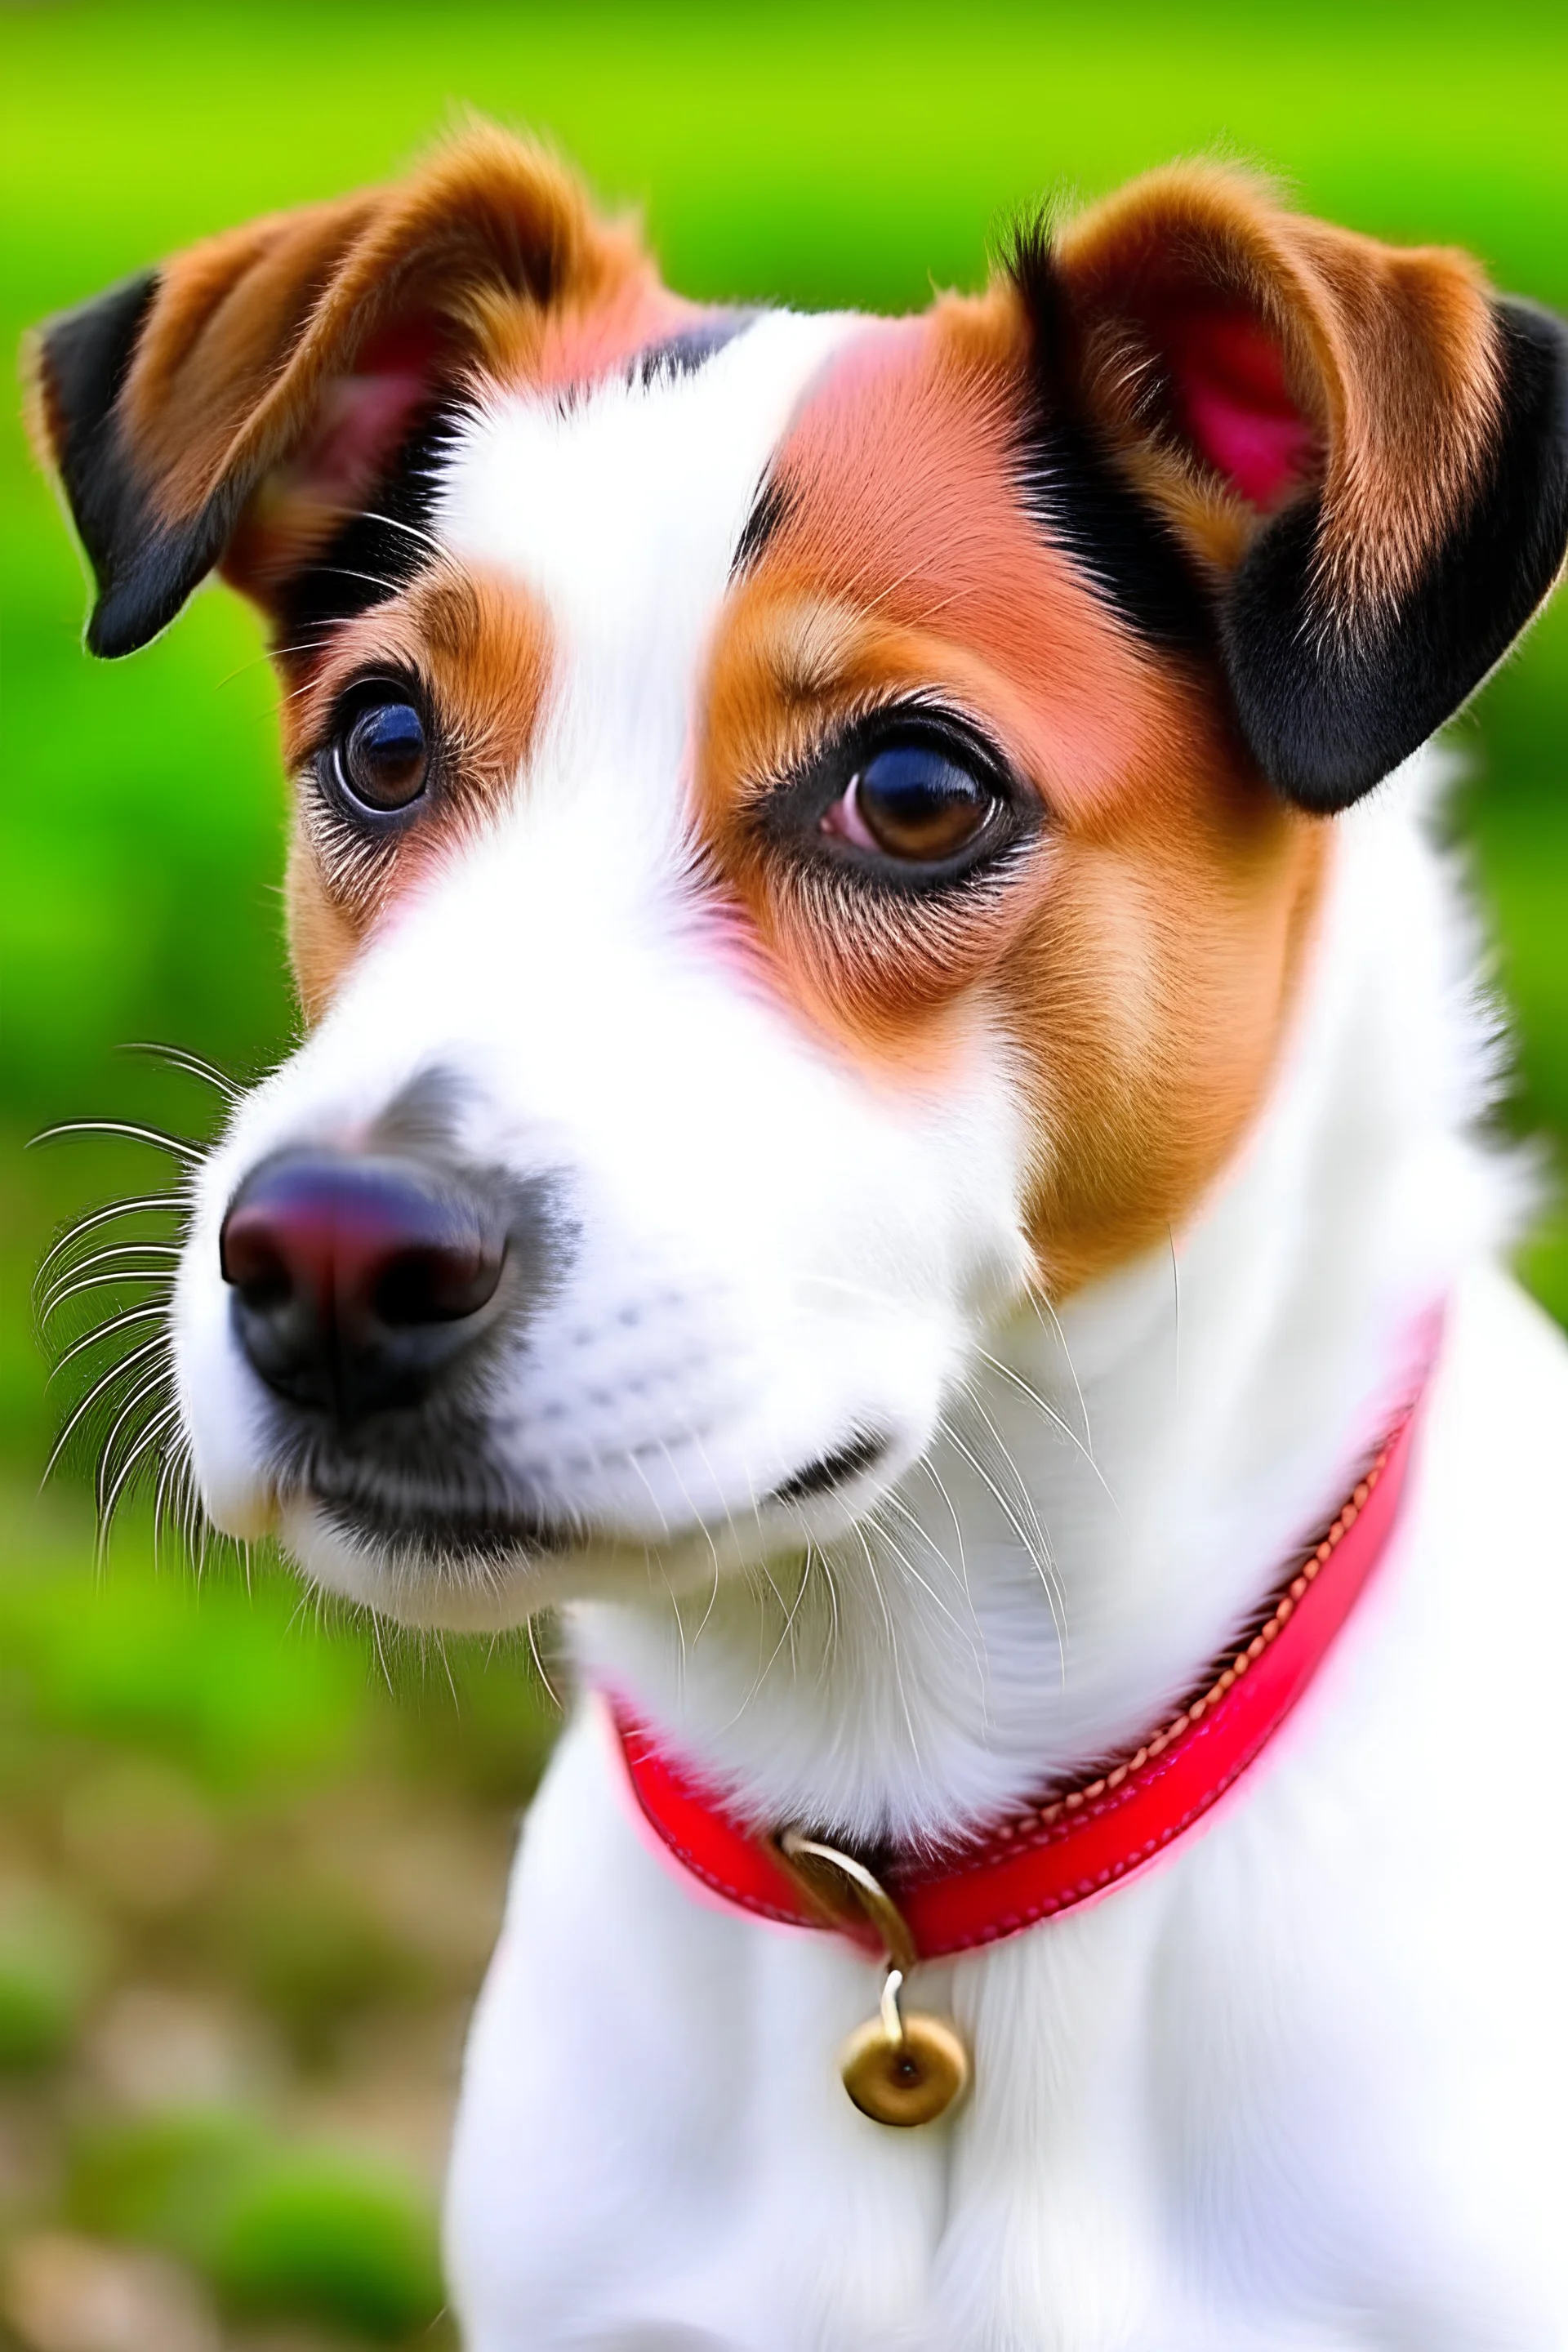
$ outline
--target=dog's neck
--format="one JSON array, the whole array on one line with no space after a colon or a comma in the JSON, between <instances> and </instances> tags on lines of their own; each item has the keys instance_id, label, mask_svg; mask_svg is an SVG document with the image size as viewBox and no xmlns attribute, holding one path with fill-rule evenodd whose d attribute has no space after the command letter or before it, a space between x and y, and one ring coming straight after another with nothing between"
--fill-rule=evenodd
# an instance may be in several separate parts
<instances>
[{"instance_id":1,"label":"dog's neck","mask_svg":"<svg viewBox=\"0 0 1568 2352\"><path fill-rule=\"evenodd\" d=\"M573 1645L585 1672L616 1685L678 1751L713 1772L760 1821L802 1820L863 1841L941 1836L1134 1745L1184 1697L1271 1585L1292 1545L1333 1510L1398 1397L1421 1315L1504 1230L1511 1187L1469 1137L1488 1082L1487 1015L1471 981L1468 929L1415 810L1421 780L1407 774L1339 827L1335 874L1290 1043L1266 1110L1226 1181L1184 1237L1055 1311L1031 1303L990 1334L931 1454L861 1528L816 1554L683 1600L583 1606L573 1614Z\"/></svg>"}]
</instances>

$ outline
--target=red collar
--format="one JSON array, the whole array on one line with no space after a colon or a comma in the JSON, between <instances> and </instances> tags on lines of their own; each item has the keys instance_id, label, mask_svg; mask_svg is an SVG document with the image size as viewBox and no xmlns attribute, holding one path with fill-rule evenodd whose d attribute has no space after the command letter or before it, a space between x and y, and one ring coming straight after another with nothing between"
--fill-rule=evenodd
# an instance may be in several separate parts
<instances>
[{"instance_id":1,"label":"red collar","mask_svg":"<svg viewBox=\"0 0 1568 2352\"><path fill-rule=\"evenodd\" d=\"M994 1942L1086 1903L1142 1870L1188 1833L1251 1765L1310 1684L1385 1552L1398 1519L1415 1421L1435 1352L1435 1324L1415 1395L1321 1540L1305 1551L1272 1598L1258 1631L1172 1719L1114 1769L1002 1822L942 1856L868 1857L899 1905L921 1958L933 1959ZM780 1859L771 1837L736 1820L718 1795L668 1754L623 1702L609 1702L633 1791L649 1823L684 1868L719 1897L746 1911L791 1926L822 1927L826 1919Z\"/></svg>"}]
</instances>

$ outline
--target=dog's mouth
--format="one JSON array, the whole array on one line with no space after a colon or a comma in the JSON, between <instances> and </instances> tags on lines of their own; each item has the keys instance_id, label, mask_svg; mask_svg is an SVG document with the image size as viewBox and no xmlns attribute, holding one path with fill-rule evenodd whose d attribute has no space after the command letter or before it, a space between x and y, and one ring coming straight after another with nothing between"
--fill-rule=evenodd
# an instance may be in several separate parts
<instances>
[{"instance_id":1,"label":"dog's mouth","mask_svg":"<svg viewBox=\"0 0 1568 2352\"><path fill-rule=\"evenodd\" d=\"M582 1549L589 1533L581 1523L570 1527L535 1508L500 1497L494 1501L468 1493L416 1496L360 1489L348 1493L323 1491L320 1484L311 1485L310 1498L328 1525L355 1546L395 1559L401 1567L435 1570L458 1565L496 1566Z\"/></svg>"},{"instance_id":2,"label":"dog's mouth","mask_svg":"<svg viewBox=\"0 0 1568 2352\"><path fill-rule=\"evenodd\" d=\"M884 1433L858 1432L839 1447L806 1464L771 1489L766 1501L779 1505L801 1504L825 1498L874 1469L889 1450L890 1439Z\"/></svg>"},{"instance_id":3,"label":"dog's mouth","mask_svg":"<svg viewBox=\"0 0 1568 2352\"><path fill-rule=\"evenodd\" d=\"M413 1570L491 1566L581 1547L589 1533L577 1515L554 1510L515 1481L493 1459L470 1415L454 1413L437 1429L415 1415L395 1416L387 1427L356 1432L295 1429L272 1469L279 1496L305 1505L352 1547Z\"/></svg>"},{"instance_id":4,"label":"dog's mouth","mask_svg":"<svg viewBox=\"0 0 1568 2352\"><path fill-rule=\"evenodd\" d=\"M448 1441L435 1458L421 1446L350 1450L316 1443L292 1464L284 1487L310 1504L333 1531L354 1546L416 1571L510 1564L596 1548L617 1549L630 1539L626 1532L597 1526L589 1505L563 1506L521 1491L480 1446L455 1446ZM761 1501L785 1512L828 1500L875 1469L890 1449L888 1435L861 1431L775 1484ZM689 1527L665 1527L665 1536L701 1535L707 1521L694 1514Z\"/></svg>"}]
</instances>

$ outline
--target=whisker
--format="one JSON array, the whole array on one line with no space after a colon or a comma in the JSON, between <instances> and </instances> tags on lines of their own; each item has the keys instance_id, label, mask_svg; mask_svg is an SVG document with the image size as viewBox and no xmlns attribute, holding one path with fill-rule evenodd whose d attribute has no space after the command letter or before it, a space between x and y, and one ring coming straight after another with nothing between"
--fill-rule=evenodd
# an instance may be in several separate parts
<instances>
[{"instance_id":1,"label":"whisker","mask_svg":"<svg viewBox=\"0 0 1568 2352\"><path fill-rule=\"evenodd\" d=\"M173 1277L167 1261L178 1261L184 1253L179 1245L159 1244L150 1241L115 1246L68 1265L47 1288L40 1301L39 1326L46 1325L65 1300L87 1289L110 1283L140 1279L169 1283ZM163 1263L124 1265L122 1260L142 1261L150 1259ZM117 1270L110 1274L101 1270L112 1265Z\"/></svg>"},{"instance_id":2,"label":"whisker","mask_svg":"<svg viewBox=\"0 0 1568 2352\"><path fill-rule=\"evenodd\" d=\"M808 1543L794 1601L788 1604L783 1625L766 1664L760 1671L752 1696L764 1685L781 1652L788 1641L793 1668L795 1656L793 1636L794 1627L810 1580L811 1549ZM763 1569L767 1580L781 1608L784 1605L771 1575Z\"/></svg>"},{"instance_id":3,"label":"whisker","mask_svg":"<svg viewBox=\"0 0 1568 2352\"><path fill-rule=\"evenodd\" d=\"M319 678L312 675L305 677L300 685L280 697L280 704L285 706L296 699L302 698L317 691L319 687ZM320 646L301 646L282 649L287 653L297 655L324 650L324 644Z\"/></svg>"},{"instance_id":4,"label":"whisker","mask_svg":"<svg viewBox=\"0 0 1568 2352\"><path fill-rule=\"evenodd\" d=\"M108 1247L77 1258L62 1271L61 1279L91 1270L109 1263L141 1255L178 1258L183 1254L181 1244L160 1242L150 1236L127 1244L110 1244Z\"/></svg>"},{"instance_id":5,"label":"whisker","mask_svg":"<svg viewBox=\"0 0 1568 2352\"><path fill-rule=\"evenodd\" d=\"M181 1482L181 1532L186 1553L199 1580L205 1557L206 1520L195 1475L188 1438L184 1444L184 1473Z\"/></svg>"},{"instance_id":6,"label":"whisker","mask_svg":"<svg viewBox=\"0 0 1568 2352\"><path fill-rule=\"evenodd\" d=\"M1054 1565L1050 1541L1027 1484L1003 1436L977 1393L970 1386L966 1401L982 1422L998 1454L1005 1475L1011 1478L1022 1510L1035 1532L1042 1555Z\"/></svg>"},{"instance_id":7,"label":"whisker","mask_svg":"<svg viewBox=\"0 0 1568 2352\"><path fill-rule=\"evenodd\" d=\"M171 1296L174 1288L174 1275L155 1268L122 1269L95 1275L58 1288L52 1294L48 1307L38 1318L42 1326L68 1298L100 1287L116 1286L133 1281L147 1282L165 1296Z\"/></svg>"},{"instance_id":8,"label":"whisker","mask_svg":"<svg viewBox=\"0 0 1568 2352\"><path fill-rule=\"evenodd\" d=\"M881 1521L874 1509L868 1521L881 1541L888 1545L898 1563L920 1589L923 1591L969 1649L974 1665L984 1712L988 1699L988 1681L982 1644L975 1637L979 1628L966 1630L931 1583L918 1570L908 1553Z\"/></svg>"},{"instance_id":9,"label":"whisker","mask_svg":"<svg viewBox=\"0 0 1568 2352\"><path fill-rule=\"evenodd\" d=\"M382 1622L379 1612L372 1607L365 1612L370 1622L375 1650L383 1678L389 1696L395 1701L396 1695L390 1674L383 1642Z\"/></svg>"},{"instance_id":10,"label":"whisker","mask_svg":"<svg viewBox=\"0 0 1568 2352\"><path fill-rule=\"evenodd\" d=\"M165 1386L170 1367L166 1359L162 1364L151 1367L119 1409L100 1450L95 1470L94 1483L95 1501L101 1523L105 1489L113 1469L114 1453L121 1430L144 1404L154 1402Z\"/></svg>"},{"instance_id":11,"label":"whisker","mask_svg":"<svg viewBox=\"0 0 1568 2352\"><path fill-rule=\"evenodd\" d=\"M544 1665L536 1634L536 1613L531 1611L525 1620L528 1639L535 1667L547 1694L558 1713L563 1713L563 1705Z\"/></svg>"},{"instance_id":12,"label":"whisker","mask_svg":"<svg viewBox=\"0 0 1568 2352\"><path fill-rule=\"evenodd\" d=\"M921 1754L921 1747L905 1686L895 1622L889 1610L868 1538L860 1526L857 1524L849 1530L859 1543L888 1634L897 1692L910 1738L911 1753L918 1761Z\"/></svg>"},{"instance_id":13,"label":"whisker","mask_svg":"<svg viewBox=\"0 0 1568 2352\"><path fill-rule=\"evenodd\" d=\"M444 558L447 552L439 541L427 531L403 520L367 509L362 510L365 520L380 524L390 529L401 530L420 542L436 556Z\"/></svg>"},{"instance_id":14,"label":"whisker","mask_svg":"<svg viewBox=\"0 0 1568 2352\"><path fill-rule=\"evenodd\" d=\"M71 1361L90 1348L121 1330L149 1320L164 1321L167 1310L163 1305L132 1308L94 1326L68 1347L56 1360L47 1377L51 1383Z\"/></svg>"},{"instance_id":15,"label":"whisker","mask_svg":"<svg viewBox=\"0 0 1568 2352\"><path fill-rule=\"evenodd\" d=\"M140 1040L127 1043L121 1049L125 1052L153 1056L209 1084L231 1103L242 1098L244 1090L214 1065L188 1049L155 1041Z\"/></svg>"},{"instance_id":16,"label":"whisker","mask_svg":"<svg viewBox=\"0 0 1568 2352\"><path fill-rule=\"evenodd\" d=\"M952 1564L927 1528L895 1488L882 1495L870 1516L874 1518L885 1507L895 1509L931 1551L950 1578L954 1574ZM972 1622L978 1623L963 1552L962 1532L946 1491L932 1467L931 1472L952 1515L959 1544L959 1566L958 1576Z\"/></svg>"},{"instance_id":17,"label":"whisker","mask_svg":"<svg viewBox=\"0 0 1568 2352\"><path fill-rule=\"evenodd\" d=\"M154 1448L162 1433L177 1415L179 1409L177 1402L172 1402L162 1409L143 1429L123 1464L101 1507L98 1547L100 1556L105 1549L119 1500L132 1476L151 1448Z\"/></svg>"},{"instance_id":18,"label":"whisker","mask_svg":"<svg viewBox=\"0 0 1568 2352\"><path fill-rule=\"evenodd\" d=\"M305 640L298 643L268 645L225 675L218 682L220 688L226 686L257 667L271 661L324 651L330 644L336 625L329 621L316 624L301 623L309 633Z\"/></svg>"},{"instance_id":19,"label":"whisker","mask_svg":"<svg viewBox=\"0 0 1568 2352\"><path fill-rule=\"evenodd\" d=\"M310 570L324 576L333 576L354 581L375 587L390 597L400 595L405 583L388 580L383 576L341 565L312 565Z\"/></svg>"},{"instance_id":20,"label":"whisker","mask_svg":"<svg viewBox=\"0 0 1568 2352\"><path fill-rule=\"evenodd\" d=\"M117 1380L165 1344L162 1335L158 1335L131 1352L104 1373L75 1407L55 1443L42 1474L40 1484L47 1483L62 1454L72 1434L92 1405Z\"/></svg>"},{"instance_id":21,"label":"whisker","mask_svg":"<svg viewBox=\"0 0 1568 2352\"><path fill-rule=\"evenodd\" d=\"M975 1352L978 1357L1024 1394L1041 1414L1075 1449L1093 1471L1109 1501L1115 1501L1092 1454L1064 1417L1025 1379L1003 1360L976 1344Z\"/></svg>"},{"instance_id":22,"label":"whisker","mask_svg":"<svg viewBox=\"0 0 1568 2352\"><path fill-rule=\"evenodd\" d=\"M765 1559L758 1561L746 1574L751 1590L756 1591L757 1579L766 1585L780 1614L786 1621L769 1656L764 1660L763 1650L766 1631L765 1615L759 1591L757 1667L751 1685L733 1714L721 1728L724 1734L739 1723L760 1693L766 1676L784 1644L788 1633L789 1607L774 1580ZM716 1548L714 1553L716 1592L719 1575Z\"/></svg>"},{"instance_id":23,"label":"whisker","mask_svg":"<svg viewBox=\"0 0 1568 2352\"><path fill-rule=\"evenodd\" d=\"M1053 1565L1040 1559L1031 1538L1003 1493L979 1457L949 1422L946 1430L950 1441L988 1488L1039 1580L1047 1602L1057 1639L1060 1672L1065 1678L1066 1630L1062 1605Z\"/></svg>"},{"instance_id":24,"label":"whisker","mask_svg":"<svg viewBox=\"0 0 1568 2352\"><path fill-rule=\"evenodd\" d=\"M805 1566L808 1574L814 1564L820 1566L829 1601L828 1637L823 1661L825 1672L838 1653L842 1636L839 1593L829 1554L817 1549L808 1538Z\"/></svg>"},{"instance_id":25,"label":"whisker","mask_svg":"<svg viewBox=\"0 0 1568 2352\"><path fill-rule=\"evenodd\" d=\"M435 1649L440 1660L453 1702L455 1713L461 1717L461 1706L444 1638L439 1629L434 1629L431 1636ZM426 1650L422 1653L422 1656L429 1654Z\"/></svg>"},{"instance_id":26,"label":"whisker","mask_svg":"<svg viewBox=\"0 0 1568 2352\"><path fill-rule=\"evenodd\" d=\"M668 1569L660 1562L659 1572L672 1612L679 1647L679 1657L677 1671L677 1699L683 1704L689 1660L688 1634L680 1601L671 1582ZM645 1570L651 1583L654 1570L654 1556L652 1544L644 1544L643 1550Z\"/></svg>"},{"instance_id":27,"label":"whisker","mask_svg":"<svg viewBox=\"0 0 1568 2352\"><path fill-rule=\"evenodd\" d=\"M331 648L332 635L331 628L324 625L319 635L313 638L290 645L277 646L258 658L279 660L326 655ZM319 690L320 676L313 673L305 677L300 685L279 697L283 705Z\"/></svg>"},{"instance_id":28,"label":"whisker","mask_svg":"<svg viewBox=\"0 0 1568 2352\"><path fill-rule=\"evenodd\" d=\"M1051 1327L1072 1380L1084 1425L1084 1444L1091 1456L1093 1453L1092 1433L1084 1393L1068 1349L1065 1331L1056 1309L1047 1294L1031 1286L1029 1297L1037 1317L1043 1324L1048 1314Z\"/></svg>"},{"instance_id":29,"label":"whisker","mask_svg":"<svg viewBox=\"0 0 1568 2352\"><path fill-rule=\"evenodd\" d=\"M713 1571L710 1588L702 1617L692 1638L694 1646L700 1643L718 1603L721 1581L716 1554L713 1559Z\"/></svg>"},{"instance_id":30,"label":"whisker","mask_svg":"<svg viewBox=\"0 0 1568 2352\"><path fill-rule=\"evenodd\" d=\"M31 1139L27 1148L71 1136L83 1135L114 1136L139 1141L165 1151L192 1166L200 1165L206 1156L205 1150L190 1142L133 1122L108 1119L86 1119L58 1123Z\"/></svg>"},{"instance_id":31,"label":"whisker","mask_svg":"<svg viewBox=\"0 0 1568 2352\"><path fill-rule=\"evenodd\" d=\"M54 1261L87 1233L120 1217L138 1213L179 1212L188 1205L184 1195L175 1194L136 1196L99 1208L78 1220L58 1239L41 1261L35 1280L35 1287Z\"/></svg>"},{"instance_id":32,"label":"whisker","mask_svg":"<svg viewBox=\"0 0 1568 2352\"><path fill-rule=\"evenodd\" d=\"M718 1549L712 1532L704 1516L698 1512L668 1444L661 1440L658 1445L686 1506L689 1518L702 1535L710 1550L716 1580L720 1573Z\"/></svg>"},{"instance_id":33,"label":"whisker","mask_svg":"<svg viewBox=\"0 0 1568 2352\"><path fill-rule=\"evenodd\" d=\"M185 1474L188 1459L188 1444L181 1432L176 1431L175 1441L165 1449L154 1493L153 1522L154 1569L160 1565L161 1545L165 1526L172 1523L179 1534L179 1499L174 1492Z\"/></svg>"},{"instance_id":34,"label":"whisker","mask_svg":"<svg viewBox=\"0 0 1568 2352\"><path fill-rule=\"evenodd\" d=\"M279 656L311 650L304 646L266 647L220 677L216 682L219 690Z\"/></svg>"},{"instance_id":35,"label":"whisker","mask_svg":"<svg viewBox=\"0 0 1568 2352\"><path fill-rule=\"evenodd\" d=\"M636 1450L629 1446L624 1449L625 1457L642 1484L660 1521L661 1532L666 1541L670 1538L672 1531L666 1513L647 1475L637 1458Z\"/></svg>"},{"instance_id":36,"label":"whisker","mask_svg":"<svg viewBox=\"0 0 1568 2352\"><path fill-rule=\"evenodd\" d=\"M955 1504L929 1454L921 1457L919 1465L933 1483L952 1521L958 1549L959 1572L973 1612L973 1606L962 1523Z\"/></svg>"},{"instance_id":37,"label":"whisker","mask_svg":"<svg viewBox=\"0 0 1568 2352\"><path fill-rule=\"evenodd\" d=\"M694 1447L714 1489L720 1496L726 1526L738 1553L742 1549L742 1541L723 1486L714 1470L713 1465L700 1434L694 1427L689 1427L686 1433L688 1440ZM760 1522L760 1513L754 1486L748 1471L747 1481L753 1517ZM717 1574L717 1563L715 1555L715 1570Z\"/></svg>"}]
</instances>

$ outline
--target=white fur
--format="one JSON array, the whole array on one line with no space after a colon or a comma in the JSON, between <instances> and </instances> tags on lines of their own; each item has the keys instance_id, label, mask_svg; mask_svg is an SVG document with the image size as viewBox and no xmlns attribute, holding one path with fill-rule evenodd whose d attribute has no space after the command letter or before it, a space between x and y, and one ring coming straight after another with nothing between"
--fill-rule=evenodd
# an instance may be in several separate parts
<instances>
[{"instance_id":1,"label":"white fur","mask_svg":"<svg viewBox=\"0 0 1568 2352\"><path fill-rule=\"evenodd\" d=\"M1106 1903L916 1981L922 2005L951 2005L973 2041L977 2089L956 2120L921 2134L882 2132L849 2108L834 2057L874 2000L876 1973L836 1939L738 1918L704 1902L637 1828L596 1706L581 1706L531 1814L470 2050L452 2171L447 2242L470 2352L1544 2352L1568 2343L1554 1739L1563 1645L1568 1350L1495 1268L1514 1186L1468 1137L1489 1065L1468 940L1405 772L1340 825L1330 901L1287 1058L1256 1131L1188 1232L1052 1318L1031 1306L1019 1213L1026 1139L1004 1049L977 1025L962 1078L929 1098L874 1090L749 984L703 917L683 859L682 814L695 684L734 544L770 448L845 322L778 319L752 329L695 376L552 404L500 401L458 454L437 528L458 555L510 565L550 606L558 662L550 717L512 807L384 928L310 1044L246 1104L207 1171L180 1289L181 1394L209 1506L237 1527L269 1515L316 1580L415 1621L505 1622L561 1601L587 1677L612 1680L761 1818L808 1817L863 1835L933 1833L1128 1743L1159 1719L1341 1495L1401 1382L1415 1318L1451 1293L1449 1332L1397 1553L1304 1708L1209 1833ZM279 1143L352 1136L428 1066L459 1075L465 1149L563 1180L580 1238L568 1276L508 1372L495 1418L505 1459L563 1510L588 1510L610 1538L571 1559L418 1578L335 1536L304 1497L274 1492L264 1414L229 1338L216 1267L216 1225L243 1171ZM863 1426L893 1440L875 1476L804 1514L758 1498Z\"/></svg>"}]
</instances>

